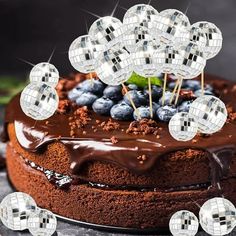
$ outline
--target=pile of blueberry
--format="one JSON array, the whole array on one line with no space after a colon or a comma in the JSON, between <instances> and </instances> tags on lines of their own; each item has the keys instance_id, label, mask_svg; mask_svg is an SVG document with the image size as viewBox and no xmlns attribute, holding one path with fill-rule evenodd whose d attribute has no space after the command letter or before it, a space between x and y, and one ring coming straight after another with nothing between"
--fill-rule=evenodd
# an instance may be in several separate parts
<instances>
[{"instance_id":1,"label":"pile of blueberry","mask_svg":"<svg viewBox=\"0 0 236 236\"><path fill-rule=\"evenodd\" d=\"M127 94L123 96L121 86L107 86L99 80L92 79L90 80L85 80L72 90L68 94L69 99L76 102L78 106L87 106L92 108L94 112L101 115L110 116L114 119L119 120L137 120L138 118L132 107L128 98ZM175 85L174 81L167 84L170 91L166 91L165 96L165 102L163 107L162 104L162 88L152 84L153 111L154 119L168 122L175 113L183 111L188 112L191 101L183 101L179 100L177 107L169 105L172 94L171 92ZM134 84L128 84L129 95L130 95L139 111L141 118L150 118L149 99L149 92L147 87L141 89ZM185 80L181 88L193 91L195 96L197 97L201 95L201 86L199 81L193 80ZM209 84L205 88L205 94L213 95L213 89Z\"/></svg>"}]
</instances>

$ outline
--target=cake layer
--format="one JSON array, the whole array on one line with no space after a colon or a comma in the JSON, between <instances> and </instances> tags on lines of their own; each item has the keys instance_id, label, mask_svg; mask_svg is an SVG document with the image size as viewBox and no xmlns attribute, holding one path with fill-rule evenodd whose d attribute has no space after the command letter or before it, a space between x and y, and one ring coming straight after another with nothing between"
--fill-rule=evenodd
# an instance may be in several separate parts
<instances>
[{"instance_id":1,"label":"cake layer","mask_svg":"<svg viewBox=\"0 0 236 236\"><path fill-rule=\"evenodd\" d=\"M161 157L159 161L156 164L149 172L142 174L136 174L124 168L108 162L94 161L84 163L79 173L75 176L72 174L70 166L70 155L65 145L59 142L55 142L48 145L46 151L34 153L28 151L21 147L17 141L13 124L10 124L8 129L12 147L14 147L15 152L26 159L32 161L38 165L56 172L78 178L83 181L114 186L133 186L159 188L171 188L179 186L184 186L196 184L209 183L211 182L211 168L213 168L209 159L209 153L196 149L197 150L190 149L173 152ZM235 156L231 159L229 172L223 177L226 178L236 176L236 159Z\"/></svg>"},{"instance_id":2,"label":"cake layer","mask_svg":"<svg viewBox=\"0 0 236 236\"><path fill-rule=\"evenodd\" d=\"M197 215L199 211L198 203L200 205L210 198L217 196L222 196L213 188L210 189L204 188L198 190L182 191L177 191L168 193L162 192L144 192L121 190L107 190L95 188L87 185L88 184L73 185L66 191L55 187L54 185L50 184L44 174L26 165L23 159L14 151L12 147L8 145L7 150L7 161L9 177L15 188L19 191L26 192L32 196L40 207L46 208L62 216L82 221L98 224L108 225L121 227L144 228L167 228L170 217L176 211L185 209L192 211ZM223 195L234 203L236 203L236 189L231 187L236 184L236 179L232 178L227 180L222 181L221 184Z\"/></svg>"}]
</instances>

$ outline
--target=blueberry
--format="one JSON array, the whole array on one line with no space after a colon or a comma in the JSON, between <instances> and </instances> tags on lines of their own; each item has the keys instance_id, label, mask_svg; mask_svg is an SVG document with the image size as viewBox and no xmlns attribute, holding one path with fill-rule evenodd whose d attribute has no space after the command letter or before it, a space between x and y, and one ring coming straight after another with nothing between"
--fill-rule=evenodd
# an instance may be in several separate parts
<instances>
[{"instance_id":1,"label":"blueberry","mask_svg":"<svg viewBox=\"0 0 236 236\"><path fill-rule=\"evenodd\" d=\"M189 112L190 105L191 105L193 101L185 101L183 102L182 102L180 106L178 108L178 112Z\"/></svg>"},{"instance_id":2,"label":"blueberry","mask_svg":"<svg viewBox=\"0 0 236 236\"><path fill-rule=\"evenodd\" d=\"M146 106L144 106L146 107L142 106L138 108L137 109L140 115L141 119L146 118L150 118L150 108ZM140 119L139 118L137 114L138 113L134 111L133 114L134 119L136 120Z\"/></svg>"},{"instance_id":3,"label":"blueberry","mask_svg":"<svg viewBox=\"0 0 236 236\"><path fill-rule=\"evenodd\" d=\"M129 84L128 87L129 90L138 90L138 86L135 84Z\"/></svg>"},{"instance_id":4,"label":"blueberry","mask_svg":"<svg viewBox=\"0 0 236 236\"><path fill-rule=\"evenodd\" d=\"M148 101L147 100L144 95L141 91L133 90L132 90L128 92L136 107L139 107L143 105L146 105ZM131 104L129 100L129 98L127 94L125 94L124 99L124 100L127 104L131 106Z\"/></svg>"},{"instance_id":5,"label":"blueberry","mask_svg":"<svg viewBox=\"0 0 236 236\"><path fill-rule=\"evenodd\" d=\"M194 93L194 94L196 97L200 97L202 95L202 91L200 88L198 91L197 89ZM204 95L214 95L214 93L212 91L204 90Z\"/></svg>"},{"instance_id":6,"label":"blueberry","mask_svg":"<svg viewBox=\"0 0 236 236\"><path fill-rule=\"evenodd\" d=\"M154 116L155 115L157 110L158 109L162 106L161 105L155 102L152 103L153 111Z\"/></svg>"},{"instance_id":7,"label":"blueberry","mask_svg":"<svg viewBox=\"0 0 236 236\"><path fill-rule=\"evenodd\" d=\"M213 92L214 91L213 87L209 84L206 84L204 89L208 91Z\"/></svg>"},{"instance_id":8,"label":"blueberry","mask_svg":"<svg viewBox=\"0 0 236 236\"><path fill-rule=\"evenodd\" d=\"M88 92L98 95L102 95L102 93L104 89L105 86L104 85L100 80L93 79L89 79L84 81L78 85L78 88L86 92Z\"/></svg>"},{"instance_id":9,"label":"blueberry","mask_svg":"<svg viewBox=\"0 0 236 236\"><path fill-rule=\"evenodd\" d=\"M102 97L98 99L93 103L92 107L94 112L99 114L102 115L109 115L111 109L114 104L114 103L111 99L104 97Z\"/></svg>"},{"instance_id":10,"label":"blueberry","mask_svg":"<svg viewBox=\"0 0 236 236\"><path fill-rule=\"evenodd\" d=\"M186 80L185 84L185 88L190 90L195 91L201 89L201 85L199 81L195 80L188 79L190 80Z\"/></svg>"},{"instance_id":11,"label":"blueberry","mask_svg":"<svg viewBox=\"0 0 236 236\"><path fill-rule=\"evenodd\" d=\"M84 93L84 91L83 91L77 87L68 92L68 98L73 101L74 101Z\"/></svg>"},{"instance_id":12,"label":"blueberry","mask_svg":"<svg viewBox=\"0 0 236 236\"><path fill-rule=\"evenodd\" d=\"M115 101L118 101L123 98L121 86L107 86L103 92L103 95L108 98Z\"/></svg>"},{"instance_id":13,"label":"blueberry","mask_svg":"<svg viewBox=\"0 0 236 236\"><path fill-rule=\"evenodd\" d=\"M172 97L172 92L168 91L166 91L165 94L165 98L164 105L169 105L170 103L170 101ZM162 96L159 100L159 105L163 106L162 105ZM175 96L176 97L175 95L172 102L176 101L175 100ZM179 97L178 103L180 103L180 99Z\"/></svg>"},{"instance_id":14,"label":"blueberry","mask_svg":"<svg viewBox=\"0 0 236 236\"><path fill-rule=\"evenodd\" d=\"M128 105L124 102L121 102L121 103L114 105L111 109L110 113L112 118L118 120L131 120L133 115L133 108Z\"/></svg>"},{"instance_id":15,"label":"blueberry","mask_svg":"<svg viewBox=\"0 0 236 236\"><path fill-rule=\"evenodd\" d=\"M94 102L98 97L95 95L89 92L84 92L81 96L76 99L76 101L77 105L82 106L92 106L92 105Z\"/></svg>"},{"instance_id":16,"label":"blueberry","mask_svg":"<svg viewBox=\"0 0 236 236\"><path fill-rule=\"evenodd\" d=\"M158 98L162 97L163 89L161 87L154 85L150 86L152 87L152 96L153 100L160 99ZM148 87L145 87L143 92L147 99L148 98L149 100L149 91Z\"/></svg>"},{"instance_id":17,"label":"blueberry","mask_svg":"<svg viewBox=\"0 0 236 236\"><path fill-rule=\"evenodd\" d=\"M175 88L176 84L176 80L174 81L170 81L172 82L168 83L168 87L171 91ZM187 87L186 82L186 80L183 80L181 88L186 88Z\"/></svg>"},{"instance_id":18,"label":"blueberry","mask_svg":"<svg viewBox=\"0 0 236 236\"><path fill-rule=\"evenodd\" d=\"M159 119L160 120L166 122L168 122L172 117L173 116L177 113L177 109L173 107L169 106L163 106L165 107L161 107L157 110L156 114Z\"/></svg>"}]
</instances>

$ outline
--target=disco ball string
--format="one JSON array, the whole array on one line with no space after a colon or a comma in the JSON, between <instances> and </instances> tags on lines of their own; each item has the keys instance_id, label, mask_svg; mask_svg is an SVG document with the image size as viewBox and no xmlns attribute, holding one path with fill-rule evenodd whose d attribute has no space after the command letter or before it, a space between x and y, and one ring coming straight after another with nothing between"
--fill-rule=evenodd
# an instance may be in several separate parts
<instances>
[{"instance_id":1,"label":"disco ball string","mask_svg":"<svg viewBox=\"0 0 236 236\"><path fill-rule=\"evenodd\" d=\"M216 56L221 49L223 40L221 31L213 23L207 22L198 22L191 25L187 16L178 10L174 9L169 9L159 12L152 6L145 4L139 4L133 6L126 11L123 19L123 23L118 19L112 16L101 17L94 22L90 28L88 35L81 36L74 41L70 47L69 52L69 59L72 65L76 70L86 73L96 72L101 80L106 84L111 85L116 85L120 84L125 88L124 84L129 78L133 71L142 76L148 79L150 109L151 119L153 113L152 108L151 77L156 76L160 73L164 73L162 105L164 105L168 74L172 74L176 76L176 85L172 93L171 103L177 104L183 80L195 78L201 74L201 83L202 95L204 95L204 70L207 60ZM124 58L120 57L120 51L127 51ZM130 102L137 113L138 113L134 103L130 97ZM112 62L107 58L113 53Z\"/></svg>"}]
</instances>

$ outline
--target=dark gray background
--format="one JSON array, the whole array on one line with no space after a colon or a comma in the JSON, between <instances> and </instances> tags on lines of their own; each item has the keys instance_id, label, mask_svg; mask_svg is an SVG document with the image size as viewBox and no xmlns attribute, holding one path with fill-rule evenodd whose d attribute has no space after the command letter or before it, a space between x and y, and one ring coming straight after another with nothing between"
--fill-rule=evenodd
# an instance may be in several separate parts
<instances>
[{"instance_id":1,"label":"dark gray background","mask_svg":"<svg viewBox=\"0 0 236 236\"><path fill-rule=\"evenodd\" d=\"M72 40L82 34L86 33L85 21L90 25L96 19L83 11L81 9L86 9L102 16L111 14L116 1L114 0L42 0L38 1L34 0L0 0L0 74L25 74L30 70L29 66L19 61L19 57L35 63L47 60L52 50L56 45L57 49L53 58L52 63L56 65L61 74L67 74L73 70L69 63L66 52ZM210 21L216 24L223 31L224 41L223 48L220 54L212 60L208 61L206 71L231 79L236 81L236 67L235 63L236 55L236 0L192 0L188 15L192 23L203 20ZM113 234L84 229L76 226L70 225L60 222L58 226L57 236L73 236L77 235L86 236L113 236ZM189 0L152 0L151 4L160 11L167 8L174 8L185 11L189 3ZM7 183L5 170L0 173L0 200L7 194L12 191ZM130 1L124 0L120 0L120 6L127 8L137 3L145 3L145 1L134 0ZM21 234L8 230L0 224L0 236L13 236ZM118 8L115 16L121 18L124 13L124 9ZM202 233L198 236L206 235Z\"/></svg>"},{"instance_id":2,"label":"dark gray background","mask_svg":"<svg viewBox=\"0 0 236 236\"><path fill-rule=\"evenodd\" d=\"M57 67L63 76L73 70L70 64L66 53L71 42L80 35L86 33L86 20L89 27L96 18L84 12L82 8L91 11L101 16L109 15L112 11L117 1L113 0L37 0L0 0L0 74L14 74L25 73L29 71L30 67L16 59L19 57L35 63L47 60L55 45L57 49L52 61ZM206 71L231 79L235 79L236 67L235 63L236 55L236 49L235 45L236 41L236 0L192 0L191 5L187 14L192 23L203 20L210 21L214 23L222 30L224 38L223 50L214 58L208 61ZM189 4L190 0L152 0L151 4L159 11L168 8L175 8L184 12ZM137 3L147 3L149 0L120 0L119 5L128 8ZM115 15L121 19L125 12L122 8L118 8Z\"/></svg>"}]
</instances>

